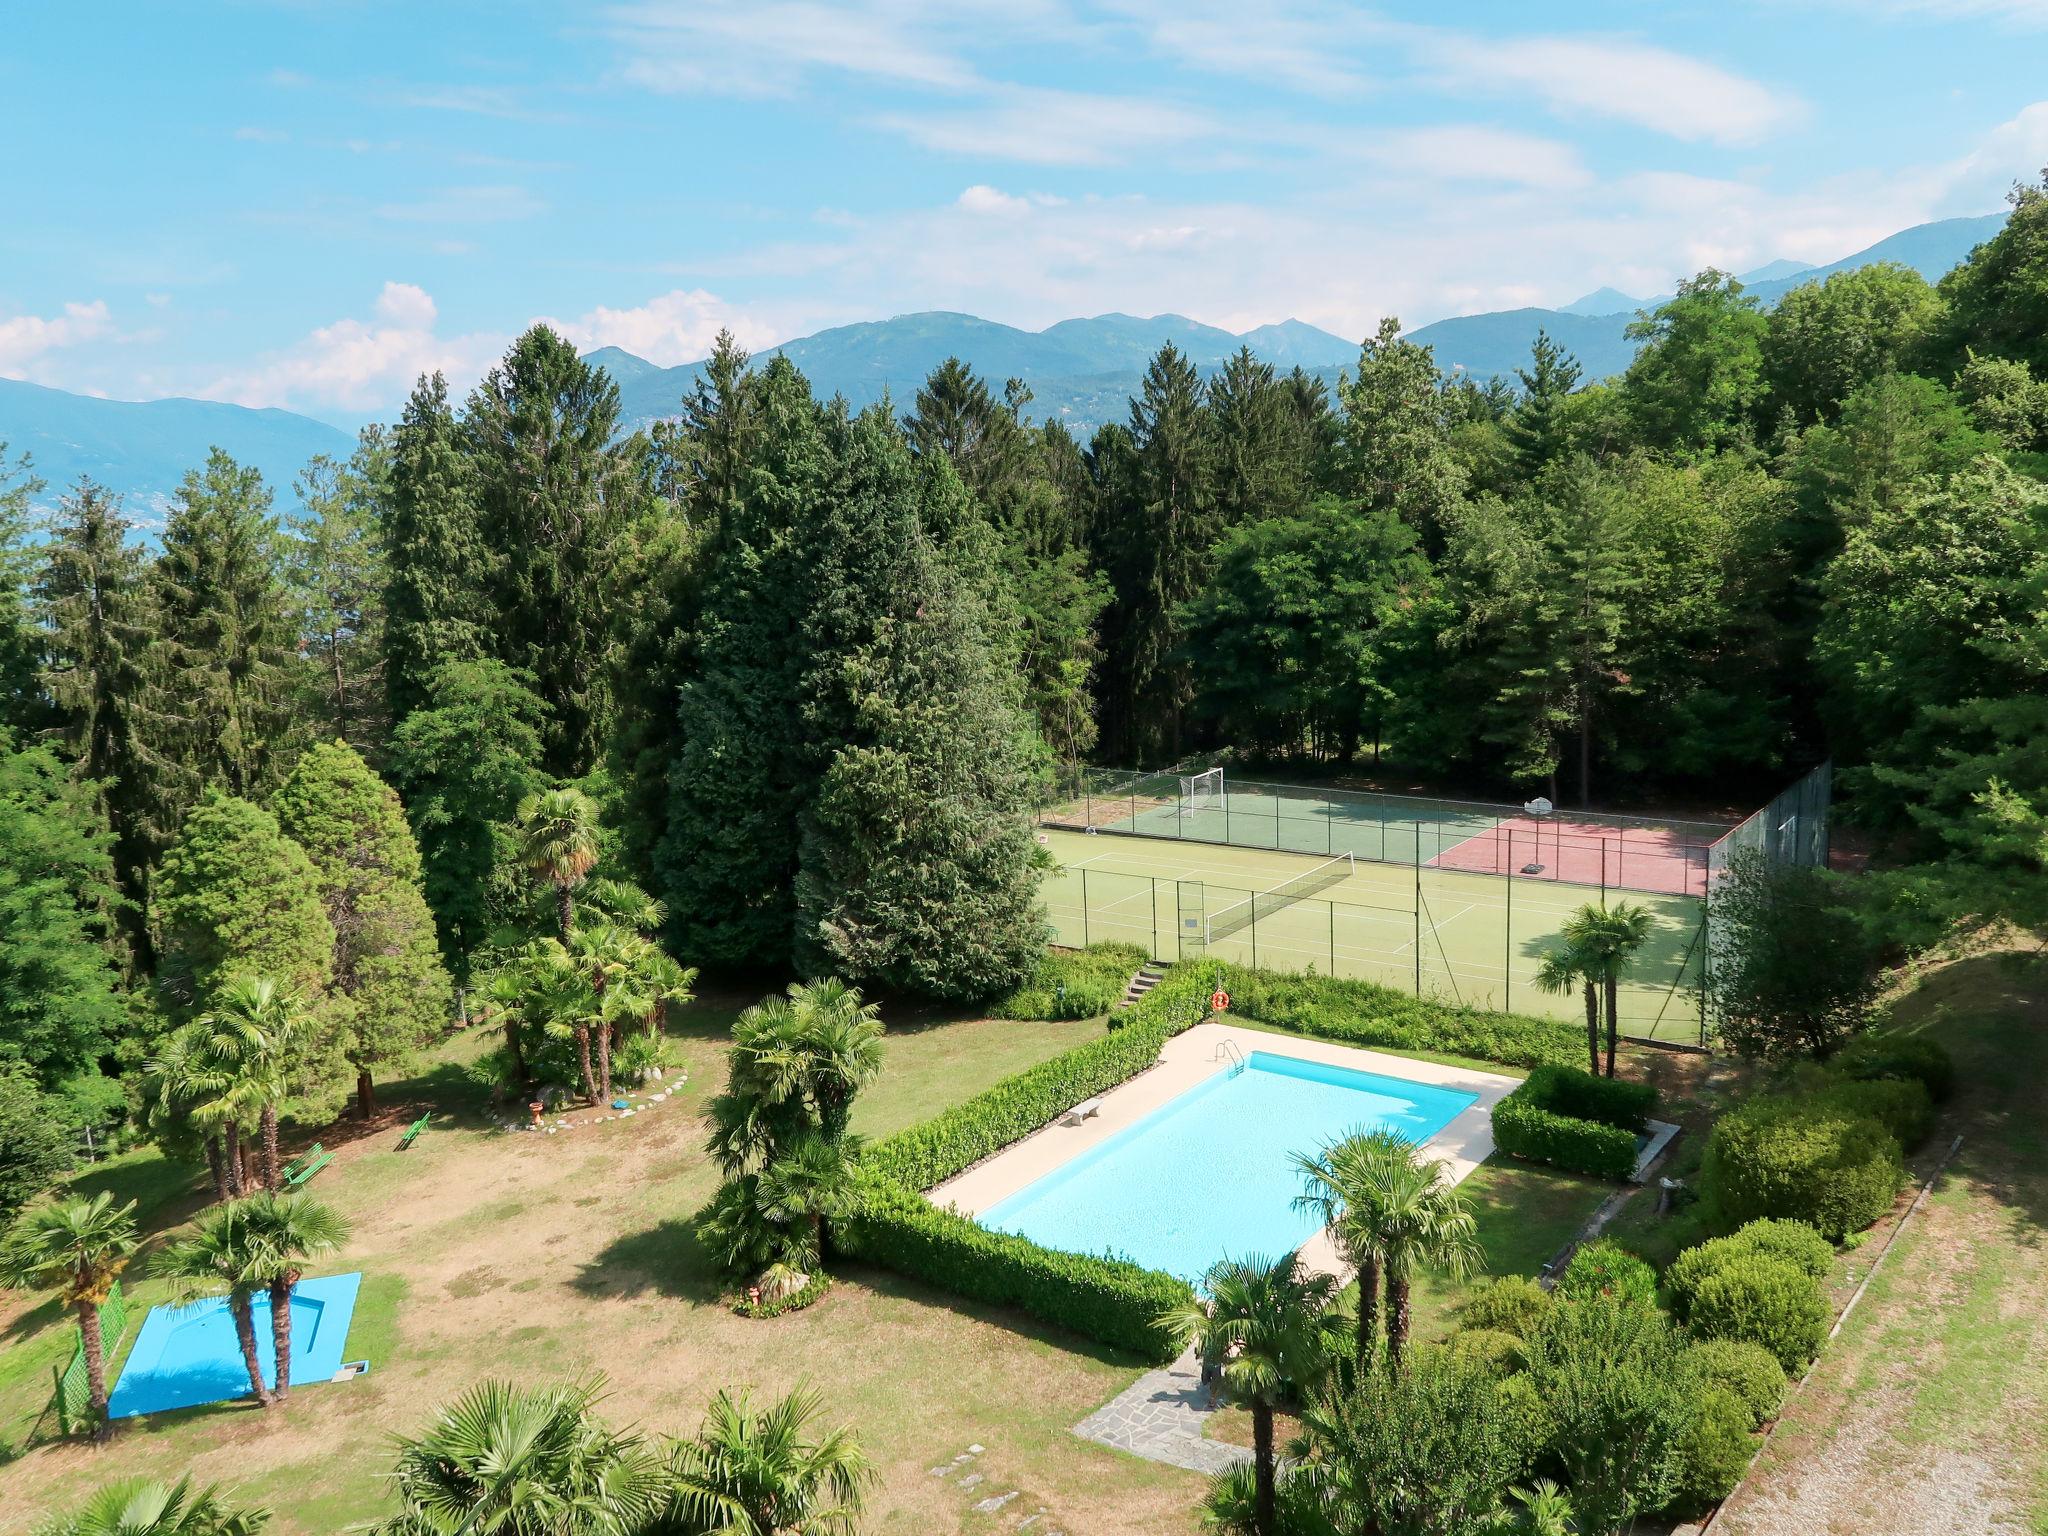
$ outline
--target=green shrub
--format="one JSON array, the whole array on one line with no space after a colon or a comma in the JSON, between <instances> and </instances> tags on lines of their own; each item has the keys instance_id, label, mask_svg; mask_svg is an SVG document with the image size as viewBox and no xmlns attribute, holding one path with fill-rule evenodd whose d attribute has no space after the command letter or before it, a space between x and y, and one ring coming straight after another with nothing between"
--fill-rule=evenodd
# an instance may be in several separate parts
<instances>
[{"instance_id":1,"label":"green shrub","mask_svg":"<svg viewBox=\"0 0 2048 1536\"><path fill-rule=\"evenodd\" d=\"M1522 1362L1522 1340L1516 1335L1496 1329L1467 1328L1453 1334L1440 1346L1458 1359L1480 1367L1496 1379L1503 1379L1520 1369Z\"/></svg>"},{"instance_id":2,"label":"green shrub","mask_svg":"<svg viewBox=\"0 0 2048 1536\"><path fill-rule=\"evenodd\" d=\"M1135 971L1151 961L1148 952L1139 945L1106 942L1081 951L1048 951L1031 977L1015 991L989 1006L989 1017L1013 1020L1066 1020L1092 1018L1110 1013L1122 998Z\"/></svg>"},{"instance_id":3,"label":"green shrub","mask_svg":"<svg viewBox=\"0 0 2048 1536\"><path fill-rule=\"evenodd\" d=\"M1554 1424L1534 1383L1526 1373L1518 1371L1505 1377L1496 1386L1496 1404L1512 1442L1520 1451L1516 1481L1524 1480L1534 1471L1545 1454L1554 1432Z\"/></svg>"},{"instance_id":4,"label":"green shrub","mask_svg":"<svg viewBox=\"0 0 2048 1536\"><path fill-rule=\"evenodd\" d=\"M1733 1255L1701 1279L1691 1298L1686 1320L1695 1337L1706 1339L1737 1339L1757 1344L1772 1354L1789 1373L1801 1369L1816 1356L1830 1323L1829 1303L1820 1283L1784 1259L1760 1253Z\"/></svg>"},{"instance_id":5,"label":"green shrub","mask_svg":"<svg viewBox=\"0 0 2048 1536\"><path fill-rule=\"evenodd\" d=\"M1657 1091L1653 1086L1600 1077L1573 1066L1543 1065L1532 1070L1519 1091L1551 1111L1574 1118L1622 1127L1634 1132L1642 1132L1657 1103Z\"/></svg>"},{"instance_id":6,"label":"green shrub","mask_svg":"<svg viewBox=\"0 0 2048 1536\"><path fill-rule=\"evenodd\" d=\"M1812 1226L1800 1221L1764 1219L1748 1223L1733 1235L1710 1240L1682 1252L1667 1270L1664 1278L1676 1313L1684 1318L1701 1281L1735 1258L1759 1253L1788 1262L1816 1281L1824 1281L1832 1270L1835 1249Z\"/></svg>"},{"instance_id":7,"label":"green shrub","mask_svg":"<svg viewBox=\"0 0 2048 1536\"><path fill-rule=\"evenodd\" d=\"M1579 1300L1598 1296L1655 1305L1657 1277L1650 1265L1612 1241L1601 1239L1578 1248L1558 1281L1558 1290L1567 1296Z\"/></svg>"},{"instance_id":8,"label":"green shrub","mask_svg":"<svg viewBox=\"0 0 2048 1536\"><path fill-rule=\"evenodd\" d=\"M1930 1038L1875 1031L1854 1038L1828 1061L1829 1070L1856 1081L1900 1079L1919 1081L1934 1102L1946 1101L1953 1089L1954 1067L1946 1048Z\"/></svg>"},{"instance_id":9,"label":"green shrub","mask_svg":"<svg viewBox=\"0 0 2048 1536\"><path fill-rule=\"evenodd\" d=\"M1707 1385L1700 1393L1693 1415L1678 1438L1676 1449L1676 1478L1673 1496L1666 1509L1674 1513L1688 1515L1700 1513L1730 1495L1746 1470L1754 1453L1749 1407L1735 1393L1720 1385Z\"/></svg>"},{"instance_id":10,"label":"green shrub","mask_svg":"<svg viewBox=\"0 0 2048 1536\"><path fill-rule=\"evenodd\" d=\"M1755 1099L1720 1118L1711 1134L1702 1167L1702 1191L1726 1219L1741 1222L1761 1217L1785 1217L1807 1222L1833 1242L1872 1224L1890 1208L1903 1175L1899 1144L1880 1122L1820 1098Z\"/></svg>"},{"instance_id":11,"label":"green shrub","mask_svg":"<svg viewBox=\"0 0 2048 1536\"><path fill-rule=\"evenodd\" d=\"M854 1257L973 1300L1018 1308L1043 1320L1160 1364L1177 1354L1176 1340L1160 1324L1161 1315L1192 1297L1192 1288L1177 1278L1122 1260L1055 1251L1018 1236L991 1231L956 1213L939 1209L917 1192L864 1169L855 1214L834 1228L838 1246Z\"/></svg>"},{"instance_id":12,"label":"green shrub","mask_svg":"<svg viewBox=\"0 0 2048 1536\"><path fill-rule=\"evenodd\" d=\"M1882 1124L1904 1150L1918 1148L1932 1130L1934 1115L1930 1093L1918 1080L1902 1079L1841 1080L1826 1088L1820 1098L1850 1113L1866 1115Z\"/></svg>"},{"instance_id":13,"label":"green shrub","mask_svg":"<svg viewBox=\"0 0 2048 1536\"><path fill-rule=\"evenodd\" d=\"M1687 1350L1686 1362L1702 1385L1726 1389L1742 1401L1748 1412L1751 1428L1758 1428L1777 1413L1787 1387L1787 1374L1772 1352L1755 1343L1738 1339L1715 1339L1696 1342Z\"/></svg>"},{"instance_id":14,"label":"green shrub","mask_svg":"<svg viewBox=\"0 0 2048 1536\"><path fill-rule=\"evenodd\" d=\"M1491 1120L1495 1143L1502 1151L1525 1160L1608 1179L1625 1179L1633 1175L1638 1153L1636 1133L1620 1127L1559 1114L1526 1097L1520 1087L1501 1100L1493 1110Z\"/></svg>"},{"instance_id":15,"label":"green shrub","mask_svg":"<svg viewBox=\"0 0 2048 1536\"><path fill-rule=\"evenodd\" d=\"M831 1286L831 1277L821 1272L809 1276L800 1288L776 1300L753 1301L744 1293L738 1293L730 1301L731 1308L739 1316L757 1320L768 1320L802 1310L822 1298Z\"/></svg>"},{"instance_id":16,"label":"green shrub","mask_svg":"<svg viewBox=\"0 0 2048 1536\"><path fill-rule=\"evenodd\" d=\"M1534 1279L1524 1276L1502 1276L1477 1288L1460 1309L1460 1326L1465 1329L1503 1332L1518 1338L1527 1338L1553 1305L1551 1296Z\"/></svg>"},{"instance_id":17,"label":"green shrub","mask_svg":"<svg viewBox=\"0 0 2048 1536\"><path fill-rule=\"evenodd\" d=\"M1229 992L1233 1016L1352 1045L1447 1054L1527 1068L1548 1064L1569 1065L1584 1052L1583 1027L1559 1019L1504 1013L1452 1005L1354 979L1270 973L1234 965L1207 963L1201 971Z\"/></svg>"}]
</instances>

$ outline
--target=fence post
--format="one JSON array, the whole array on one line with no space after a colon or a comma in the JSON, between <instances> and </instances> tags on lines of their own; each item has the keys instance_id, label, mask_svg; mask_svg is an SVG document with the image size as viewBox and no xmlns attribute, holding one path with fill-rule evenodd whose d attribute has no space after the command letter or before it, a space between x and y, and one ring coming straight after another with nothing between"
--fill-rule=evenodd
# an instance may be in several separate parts
<instances>
[{"instance_id":1,"label":"fence post","mask_svg":"<svg viewBox=\"0 0 2048 1536\"><path fill-rule=\"evenodd\" d=\"M1089 917L1088 872L1085 866L1081 869L1081 881L1083 932L1083 949L1089 947Z\"/></svg>"},{"instance_id":2,"label":"fence post","mask_svg":"<svg viewBox=\"0 0 2048 1536\"><path fill-rule=\"evenodd\" d=\"M1512 895L1513 877L1512 856L1505 870L1506 879L1504 929L1504 955L1502 1007L1504 1012L1511 1012L1512 963L1513 945L1512 922Z\"/></svg>"},{"instance_id":3,"label":"fence post","mask_svg":"<svg viewBox=\"0 0 2048 1536\"><path fill-rule=\"evenodd\" d=\"M1327 903L1330 918L1329 927L1329 975L1334 977L1336 973L1335 969L1334 946L1334 917L1335 901Z\"/></svg>"},{"instance_id":4,"label":"fence post","mask_svg":"<svg viewBox=\"0 0 2048 1536\"><path fill-rule=\"evenodd\" d=\"M1413 928L1414 966L1414 993L1419 998L1421 994L1421 946L1420 942L1421 908L1420 856L1421 824L1419 820L1415 823L1414 855Z\"/></svg>"}]
</instances>

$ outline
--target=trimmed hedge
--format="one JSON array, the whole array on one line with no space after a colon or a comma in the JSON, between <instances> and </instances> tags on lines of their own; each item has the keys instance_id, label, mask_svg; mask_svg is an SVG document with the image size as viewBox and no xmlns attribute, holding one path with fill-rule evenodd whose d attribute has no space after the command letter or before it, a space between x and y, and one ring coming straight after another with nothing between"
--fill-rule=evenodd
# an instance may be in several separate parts
<instances>
[{"instance_id":1,"label":"trimmed hedge","mask_svg":"<svg viewBox=\"0 0 2048 1536\"><path fill-rule=\"evenodd\" d=\"M1950 1055L1942 1045L1931 1039L1888 1032L1873 1032L1853 1038L1826 1063L1830 1070L1852 1080L1918 1080L1934 1102L1946 1101L1953 1089L1954 1069Z\"/></svg>"},{"instance_id":2,"label":"trimmed hedge","mask_svg":"<svg viewBox=\"0 0 2048 1536\"><path fill-rule=\"evenodd\" d=\"M1602 1077L1572 1066L1546 1065L1532 1069L1520 1090L1544 1108L1565 1116L1621 1127L1637 1133L1643 1132L1658 1100L1657 1090L1651 1086Z\"/></svg>"},{"instance_id":3,"label":"trimmed hedge","mask_svg":"<svg viewBox=\"0 0 2048 1536\"><path fill-rule=\"evenodd\" d=\"M805 1284L797 1290L776 1301L753 1302L743 1293L736 1294L731 1301L732 1310L739 1316L757 1320L773 1319L804 1309L823 1297L831 1287L830 1275L820 1272L808 1277Z\"/></svg>"},{"instance_id":4,"label":"trimmed hedge","mask_svg":"<svg viewBox=\"0 0 2048 1536\"><path fill-rule=\"evenodd\" d=\"M1904 1174L1899 1144L1879 1121L1819 1097L1755 1099L1720 1118L1710 1136L1701 1171L1702 1192L1728 1221L1743 1222L1760 1217L1784 1217L1806 1222L1834 1243L1874 1223L1890 1209Z\"/></svg>"},{"instance_id":5,"label":"trimmed hedge","mask_svg":"<svg viewBox=\"0 0 2048 1536\"><path fill-rule=\"evenodd\" d=\"M1011 1020L1070 1020L1108 1015L1122 998L1134 973L1151 960L1148 953L1141 945L1105 942L1080 951L1048 951L1031 977L1020 988L989 1006L989 1017Z\"/></svg>"},{"instance_id":6,"label":"trimmed hedge","mask_svg":"<svg viewBox=\"0 0 2048 1536\"><path fill-rule=\"evenodd\" d=\"M1545 1065L1532 1070L1526 1080L1497 1105L1491 1117L1497 1146L1513 1156L1599 1177L1625 1180L1633 1175L1638 1153L1637 1139L1657 1101L1652 1087L1601 1078L1571 1066Z\"/></svg>"},{"instance_id":7,"label":"trimmed hedge","mask_svg":"<svg viewBox=\"0 0 2048 1536\"><path fill-rule=\"evenodd\" d=\"M888 1138L864 1154L865 1166L917 1190L926 1190L1049 1123L1077 1103L1119 1085L1154 1063L1166 1041L1203 1020L1210 984L1192 969L1173 973L1127 1013L1124 1026L1015 1075L927 1121Z\"/></svg>"},{"instance_id":8,"label":"trimmed hedge","mask_svg":"<svg viewBox=\"0 0 2048 1536\"><path fill-rule=\"evenodd\" d=\"M1772 1353L1756 1343L1735 1339L1715 1339L1693 1343L1686 1352L1687 1364L1703 1383L1724 1388L1740 1399L1749 1411L1751 1429L1759 1428L1777 1413L1788 1385L1787 1373Z\"/></svg>"},{"instance_id":9,"label":"trimmed hedge","mask_svg":"<svg viewBox=\"0 0 2048 1536\"><path fill-rule=\"evenodd\" d=\"M1014 1307L1051 1323L1163 1365L1178 1354L1177 1341L1161 1324L1162 1315L1194 1296L1187 1282L1128 1261L1055 1251L1018 1236L991 1231L960 1215L933 1206L921 1193L870 1172L862 1173L857 1213L834 1229L840 1245L856 1257L975 1301Z\"/></svg>"},{"instance_id":10,"label":"trimmed hedge","mask_svg":"<svg viewBox=\"0 0 2048 1536\"><path fill-rule=\"evenodd\" d=\"M1750 1222L1732 1235L1716 1238L1682 1251L1668 1268L1664 1277L1675 1313L1683 1320L1701 1281L1727 1263L1742 1256L1759 1253L1788 1262L1816 1281L1825 1281L1833 1268L1834 1248L1814 1227L1800 1221L1764 1219Z\"/></svg>"},{"instance_id":11,"label":"trimmed hedge","mask_svg":"<svg viewBox=\"0 0 2048 1536\"><path fill-rule=\"evenodd\" d=\"M1736 1393L1721 1385L1706 1385L1700 1393L1693 1417L1679 1437L1675 1449L1675 1489L1667 1511L1683 1514L1697 1514L1726 1498L1736 1487L1754 1455L1755 1443L1750 1435L1750 1409Z\"/></svg>"},{"instance_id":12,"label":"trimmed hedge","mask_svg":"<svg viewBox=\"0 0 2048 1536\"><path fill-rule=\"evenodd\" d=\"M1918 1080L1902 1079L1838 1080L1819 1096L1851 1113L1866 1115L1884 1126L1904 1150L1910 1151L1925 1141L1933 1126L1934 1113L1929 1092Z\"/></svg>"},{"instance_id":13,"label":"trimmed hedge","mask_svg":"<svg viewBox=\"0 0 2048 1536\"><path fill-rule=\"evenodd\" d=\"M1229 992L1231 1015L1350 1045L1439 1053L1527 1068L1549 1064L1565 1066L1584 1055L1584 1027L1557 1019L1496 1012L1447 1004L1354 979L1269 973L1231 964L1204 962L1198 969Z\"/></svg>"},{"instance_id":14,"label":"trimmed hedge","mask_svg":"<svg viewBox=\"0 0 2048 1536\"><path fill-rule=\"evenodd\" d=\"M1691 1298L1687 1324L1697 1338L1743 1340L1768 1350L1789 1373L1803 1369L1820 1350L1831 1320L1828 1299L1817 1281L1786 1260L1760 1253L1734 1255L1701 1279Z\"/></svg>"}]
</instances>

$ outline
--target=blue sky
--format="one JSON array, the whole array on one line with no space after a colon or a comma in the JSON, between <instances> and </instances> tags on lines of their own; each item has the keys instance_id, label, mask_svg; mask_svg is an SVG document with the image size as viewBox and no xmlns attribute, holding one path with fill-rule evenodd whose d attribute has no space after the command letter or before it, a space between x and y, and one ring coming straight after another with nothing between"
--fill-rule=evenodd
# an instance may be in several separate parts
<instances>
[{"instance_id":1,"label":"blue sky","mask_svg":"<svg viewBox=\"0 0 2048 1536\"><path fill-rule=\"evenodd\" d=\"M0 375L130 399L182 393L297 409L346 424L388 412L420 370L440 366L462 387L531 319L551 318L583 345L616 344L667 365L700 356L721 324L756 347L832 324L922 309L958 309L1033 328L1079 313L1176 311L1236 330L1292 315L1355 337L1389 313L1412 325L1453 313L1567 301L1602 284L1644 295L1708 263L1738 270L1780 257L1826 262L1916 221L1995 209L2010 182L2048 165L2048 0L1719 0L1715 3L1359 5L1208 0L752 0L659 0L584 6L450 1L83 5L16 1L0 17Z\"/></svg>"}]
</instances>

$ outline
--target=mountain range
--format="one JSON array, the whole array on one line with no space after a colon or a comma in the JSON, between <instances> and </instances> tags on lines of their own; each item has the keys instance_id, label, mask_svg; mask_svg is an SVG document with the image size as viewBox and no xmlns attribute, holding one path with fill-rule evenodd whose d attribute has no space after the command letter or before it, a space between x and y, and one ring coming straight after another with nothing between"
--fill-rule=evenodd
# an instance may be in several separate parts
<instances>
[{"instance_id":1,"label":"mountain range","mask_svg":"<svg viewBox=\"0 0 2048 1536\"><path fill-rule=\"evenodd\" d=\"M1034 332L958 313L931 311L831 328L766 350L789 355L823 397L839 393L858 409L888 394L905 410L929 372L949 356L959 356L995 385L1014 377L1030 386L1033 418L1062 421L1079 435L1125 415L1151 355L1170 340L1206 374L1243 346L1282 370L1299 366L1331 383L1358 359L1359 344L1293 318L1237 334L1173 314L1143 317L1115 314L1066 320ZM10 457L26 449L47 486L45 503L86 473L128 496L130 515L147 528L155 524L185 471L202 463L212 444L261 469L288 510L293 478L313 454L348 455L353 439L338 427L290 412L197 400L111 401L0 378L0 439ZM1625 331L1638 311L1656 308L1668 295L1639 298L1605 287L1559 308L1530 308L1446 318L1408 333L1433 347L1438 367L1482 379L1511 374L1524 364L1539 328L1576 355L1588 382L1625 370L1635 350ZM1779 260L1740 275L1750 290L1771 304L1795 287L1879 261L1897 261L1936 280L1999 229L2004 213L1919 224L1824 267ZM701 374L702 362L663 367L614 346L588 354L620 384L624 426L637 427L674 414Z\"/></svg>"}]
</instances>

